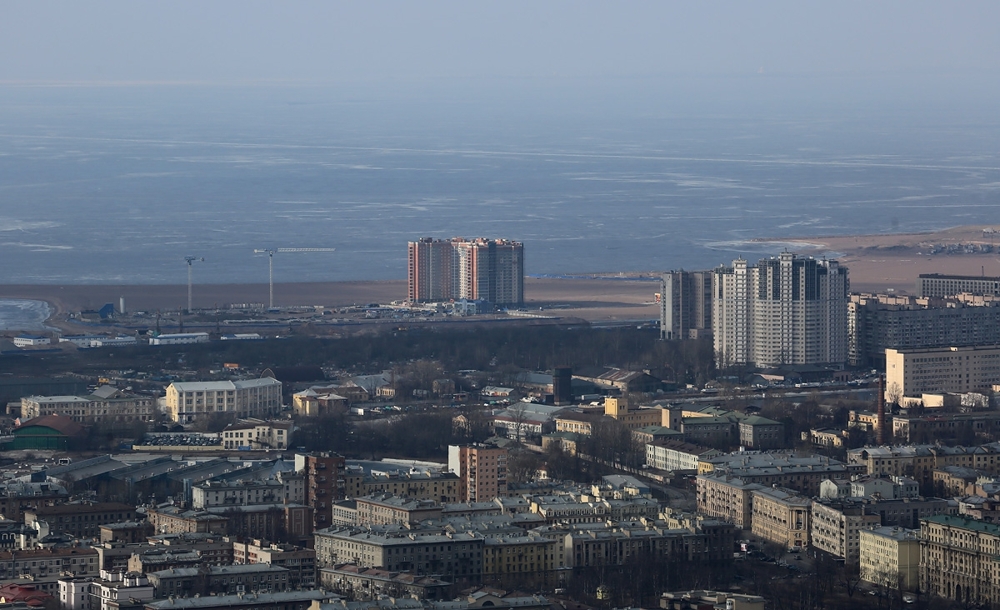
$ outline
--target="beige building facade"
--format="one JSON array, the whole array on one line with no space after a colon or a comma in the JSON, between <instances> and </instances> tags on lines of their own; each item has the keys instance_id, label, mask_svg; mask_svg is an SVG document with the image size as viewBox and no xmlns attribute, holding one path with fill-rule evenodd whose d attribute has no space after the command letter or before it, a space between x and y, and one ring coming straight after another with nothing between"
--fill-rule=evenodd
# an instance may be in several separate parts
<instances>
[{"instance_id":1,"label":"beige building facade","mask_svg":"<svg viewBox=\"0 0 1000 610\"><path fill-rule=\"evenodd\" d=\"M813 501L811 515L810 545L843 559L847 565L857 565L860 558L860 536L862 531L868 528L880 525L881 520L878 514L865 514L864 507L855 503L843 503L832 501Z\"/></svg>"},{"instance_id":2,"label":"beige building facade","mask_svg":"<svg viewBox=\"0 0 1000 610\"><path fill-rule=\"evenodd\" d=\"M230 381L182 382L174 382L167 387L165 401L165 411L171 421L179 423L191 423L198 419L217 413L225 413L244 418L252 417L263 418L279 414L282 406L282 383L275 379L268 377L257 379Z\"/></svg>"},{"instance_id":3,"label":"beige building facade","mask_svg":"<svg viewBox=\"0 0 1000 610\"><path fill-rule=\"evenodd\" d=\"M987 346L904 349L886 349L886 392L889 399L921 395L925 393L987 391L1000 381L1000 345Z\"/></svg>"},{"instance_id":4,"label":"beige building facade","mask_svg":"<svg viewBox=\"0 0 1000 610\"><path fill-rule=\"evenodd\" d=\"M765 488L752 491L752 507L751 530L754 535L783 546L788 549L802 549L809 545L810 522L812 501L806 497L798 495L795 491L777 488Z\"/></svg>"},{"instance_id":5,"label":"beige building facade","mask_svg":"<svg viewBox=\"0 0 1000 610\"><path fill-rule=\"evenodd\" d=\"M929 594L969 603L990 605L1000 598L1000 563L996 559L1000 554L1000 525L993 524L962 517L939 515L922 520L920 532L920 590Z\"/></svg>"},{"instance_id":6,"label":"beige building facade","mask_svg":"<svg viewBox=\"0 0 1000 610\"><path fill-rule=\"evenodd\" d=\"M920 544L919 531L901 528L884 526L860 531L860 577L867 582L890 588L901 588L907 591L917 590L919 585Z\"/></svg>"}]
</instances>

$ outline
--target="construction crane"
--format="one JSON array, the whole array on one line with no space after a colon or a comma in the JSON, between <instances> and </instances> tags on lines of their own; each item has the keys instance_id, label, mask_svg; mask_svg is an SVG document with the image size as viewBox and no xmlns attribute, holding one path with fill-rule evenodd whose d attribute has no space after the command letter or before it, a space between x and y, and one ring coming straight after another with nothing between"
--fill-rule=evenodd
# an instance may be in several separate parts
<instances>
[{"instance_id":1,"label":"construction crane","mask_svg":"<svg viewBox=\"0 0 1000 610\"><path fill-rule=\"evenodd\" d=\"M268 309L274 309L273 274L273 257L275 253L291 253L314 252L333 252L337 248L275 248L273 249L254 249L254 254L267 254L269 263L269 298Z\"/></svg>"},{"instance_id":2,"label":"construction crane","mask_svg":"<svg viewBox=\"0 0 1000 610\"><path fill-rule=\"evenodd\" d=\"M192 309L192 274L193 262L197 261L201 262L205 261L204 257L187 256L184 260L186 261L188 268L188 284L187 307L189 313Z\"/></svg>"}]
</instances>

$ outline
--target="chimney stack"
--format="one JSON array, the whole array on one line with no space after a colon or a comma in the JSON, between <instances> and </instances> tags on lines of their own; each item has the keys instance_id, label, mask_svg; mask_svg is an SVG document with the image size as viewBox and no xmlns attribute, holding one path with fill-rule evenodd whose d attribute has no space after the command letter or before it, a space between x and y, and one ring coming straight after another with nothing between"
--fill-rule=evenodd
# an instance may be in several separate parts
<instances>
[{"instance_id":1,"label":"chimney stack","mask_svg":"<svg viewBox=\"0 0 1000 610\"><path fill-rule=\"evenodd\" d=\"M877 437L877 445L883 445L886 441L886 426L885 399L885 379L884 375L880 375L878 384L877 411L877 425L876 429Z\"/></svg>"}]
</instances>

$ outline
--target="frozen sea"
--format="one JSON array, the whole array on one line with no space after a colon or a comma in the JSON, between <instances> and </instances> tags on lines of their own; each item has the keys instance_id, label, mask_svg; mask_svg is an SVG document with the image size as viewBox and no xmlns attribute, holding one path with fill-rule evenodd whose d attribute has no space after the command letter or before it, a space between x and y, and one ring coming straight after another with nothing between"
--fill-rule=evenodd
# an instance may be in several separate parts
<instances>
[{"instance_id":1,"label":"frozen sea","mask_svg":"<svg viewBox=\"0 0 1000 610\"><path fill-rule=\"evenodd\" d=\"M43 301L20 299L0 299L0 331L14 330L19 331L30 331L51 330L44 324L51 312L49 305Z\"/></svg>"},{"instance_id":2,"label":"frozen sea","mask_svg":"<svg viewBox=\"0 0 1000 610\"><path fill-rule=\"evenodd\" d=\"M185 256L205 257L194 266L195 282L266 282L268 261L255 248L336 248L336 252L282 253L274 258L275 281L381 280L405 277L406 241L423 236L498 236L524 241L529 275L708 268L742 255L751 259L779 248L745 243L752 238L930 230L961 224L996 224L1000 186L1000 132L992 92L950 94L947 87L873 82L691 79L664 83L521 85L515 82L463 87L408 85L210 87L201 85L58 87L0 85L0 282L41 284L92 283L185 283Z\"/></svg>"}]
</instances>

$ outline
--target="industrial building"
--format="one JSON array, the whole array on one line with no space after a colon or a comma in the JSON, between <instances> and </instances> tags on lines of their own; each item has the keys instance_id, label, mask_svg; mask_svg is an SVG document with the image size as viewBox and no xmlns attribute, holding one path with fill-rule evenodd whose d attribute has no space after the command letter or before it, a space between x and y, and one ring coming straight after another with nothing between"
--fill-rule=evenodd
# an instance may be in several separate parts
<instances>
[{"instance_id":1,"label":"industrial building","mask_svg":"<svg viewBox=\"0 0 1000 610\"><path fill-rule=\"evenodd\" d=\"M524 300L524 264L522 243L508 240L480 238L474 239L454 238L445 240L428 238L408 243L408 300L413 303L424 302L435 302L461 299L485 301L495 305L522 305Z\"/></svg>"}]
</instances>

